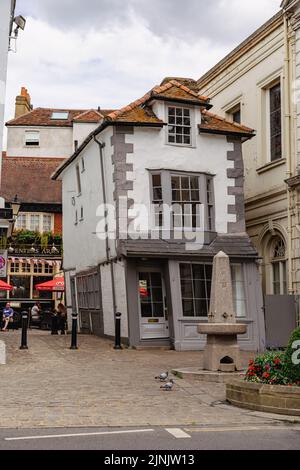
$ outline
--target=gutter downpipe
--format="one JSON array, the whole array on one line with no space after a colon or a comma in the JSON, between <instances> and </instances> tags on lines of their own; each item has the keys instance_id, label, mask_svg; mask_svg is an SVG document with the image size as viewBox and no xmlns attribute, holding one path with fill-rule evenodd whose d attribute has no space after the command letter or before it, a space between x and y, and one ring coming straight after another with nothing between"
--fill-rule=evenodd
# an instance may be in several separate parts
<instances>
[{"instance_id":1,"label":"gutter downpipe","mask_svg":"<svg viewBox=\"0 0 300 470\"><path fill-rule=\"evenodd\" d=\"M291 149L291 105L290 82L291 77L290 74L290 62L288 28L288 20L286 10L283 15L284 21L284 99L285 103L284 107L285 109L284 113L285 125L285 154L287 162L287 178L291 178L292 174ZM292 216L291 211L292 197L290 189L287 187L287 197L288 235L288 292L291 296L293 293L292 264Z\"/></svg>"},{"instance_id":2,"label":"gutter downpipe","mask_svg":"<svg viewBox=\"0 0 300 470\"><path fill-rule=\"evenodd\" d=\"M94 140L99 148L100 161L101 169L102 189L103 201L105 208L105 221L106 235L108 231L107 211L106 207L107 203L107 199L105 179L104 170L103 151L105 144L97 140L96 135L94 135ZM108 237L107 235L105 239L106 243L106 259L110 266L111 277L112 289L113 311L114 315L114 319L116 319L117 308L116 301L115 277L114 272L113 262L110 256L110 250Z\"/></svg>"}]
</instances>

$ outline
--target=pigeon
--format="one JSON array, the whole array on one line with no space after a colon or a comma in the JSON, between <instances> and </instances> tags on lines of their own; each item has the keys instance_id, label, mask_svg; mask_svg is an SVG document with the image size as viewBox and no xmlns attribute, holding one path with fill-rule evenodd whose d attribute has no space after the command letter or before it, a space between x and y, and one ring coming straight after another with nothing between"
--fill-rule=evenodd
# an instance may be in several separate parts
<instances>
[{"instance_id":1,"label":"pigeon","mask_svg":"<svg viewBox=\"0 0 300 470\"><path fill-rule=\"evenodd\" d=\"M173 379L169 379L171 380L167 383L161 386L160 388L164 390L165 391L171 391L173 387L175 382L174 381Z\"/></svg>"},{"instance_id":2,"label":"pigeon","mask_svg":"<svg viewBox=\"0 0 300 470\"><path fill-rule=\"evenodd\" d=\"M166 372L164 372L159 375L160 376L155 377L155 379L157 379L161 381L162 382L166 381L168 377L169 374L168 371Z\"/></svg>"}]
</instances>

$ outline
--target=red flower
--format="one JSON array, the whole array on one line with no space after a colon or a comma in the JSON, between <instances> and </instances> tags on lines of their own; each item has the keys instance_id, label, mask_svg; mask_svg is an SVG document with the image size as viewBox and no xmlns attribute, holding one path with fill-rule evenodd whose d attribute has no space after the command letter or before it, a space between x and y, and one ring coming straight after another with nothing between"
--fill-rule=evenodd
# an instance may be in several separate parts
<instances>
[{"instance_id":1,"label":"red flower","mask_svg":"<svg viewBox=\"0 0 300 470\"><path fill-rule=\"evenodd\" d=\"M264 378L268 379L270 376L271 375L267 372L266 371L263 375Z\"/></svg>"},{"instance_id":2,"label":"red flower","mask_svg":"<svg viewBox=\"0 0 300 470\"><path fill-rule=\"evenodd\" d=\"M274 361L275 365L277 365L281 364L281 360L278 358L277 357Z\"/></svg>"}]
</instances>

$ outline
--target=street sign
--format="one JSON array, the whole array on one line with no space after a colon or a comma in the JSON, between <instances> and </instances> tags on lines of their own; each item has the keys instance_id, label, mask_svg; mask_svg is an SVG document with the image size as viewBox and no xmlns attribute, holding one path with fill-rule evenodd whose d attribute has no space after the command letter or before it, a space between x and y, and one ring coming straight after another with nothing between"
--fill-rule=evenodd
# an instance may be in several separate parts
<instances>
[{"instance_id":1,"label":"street sign","mask_svg":"<svg viewBox=\"0 0 300 470\"><path fill-rule=\"evenodd\" d=\"M6 278L7 276L8 255L8 254L7 250L0 250L0 278Z\"/></svg>"}]
</instances>

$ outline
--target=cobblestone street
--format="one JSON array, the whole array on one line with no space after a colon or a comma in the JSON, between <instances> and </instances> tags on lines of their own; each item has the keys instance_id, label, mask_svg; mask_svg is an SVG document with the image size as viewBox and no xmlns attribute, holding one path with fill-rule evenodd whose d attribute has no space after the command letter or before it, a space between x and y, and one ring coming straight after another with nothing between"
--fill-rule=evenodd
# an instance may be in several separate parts
<instances>
[{"instance_id":1,"label":"cobblestone street","mask_svg":"<svg viewBox=\"0 0 300 470\"><path fill-rule=\"evenodd\" d=\"M0 340L5 340L7 347L7 366L0 366L0 377L2 401L0 407L0 428L8 428L118 426L226 425L272 423L281 417L237 409L225 404L225 388L223 384L211 384L176 378L176 384L172 392L164 392L160 390L160 384L154 380L154 376L163 371L183 367L197 367L200 363L202 354L198 352L179 352L160 350L139 351L126 349L114 352L111 341L89 336L79 336L79 351L69 351L70 337L61 336L53 337L47 332L29 331L29 351L19 351L20 332L1 333Z\"/></svg>"}]
</instances>

